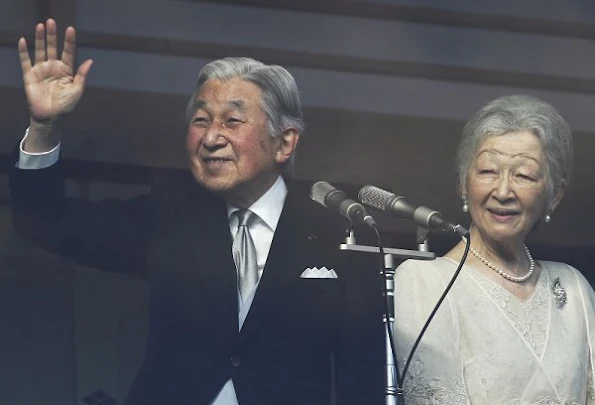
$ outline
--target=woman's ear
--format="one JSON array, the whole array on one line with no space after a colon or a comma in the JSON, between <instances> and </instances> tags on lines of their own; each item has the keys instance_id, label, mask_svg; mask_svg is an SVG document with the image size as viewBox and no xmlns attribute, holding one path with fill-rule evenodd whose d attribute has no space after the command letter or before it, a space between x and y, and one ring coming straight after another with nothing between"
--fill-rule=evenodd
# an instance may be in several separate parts
<instances>
[{"instance_id":1,"label":"woman's ear","mask_svg":"<svg viewBox=\"0 0 595 405\"><path fill-rule=\"evenodd\" d=\"M566 183L564 180L563 182L555 187L553 195L546 209L550 215L552 214L561 200L565 193L566 189Z\"/></svg>"}]
</instances>

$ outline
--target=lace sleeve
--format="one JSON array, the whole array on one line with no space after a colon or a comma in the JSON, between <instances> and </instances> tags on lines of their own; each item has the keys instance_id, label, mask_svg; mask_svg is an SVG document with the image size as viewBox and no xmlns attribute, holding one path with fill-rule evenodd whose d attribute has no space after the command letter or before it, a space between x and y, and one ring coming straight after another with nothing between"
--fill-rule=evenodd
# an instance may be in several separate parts
<instances>
[{"instance_id":1,"label":"lace sleeve","mask_svg":"<svg viewBox=\"0 0 595 405\"><path fill-rule=\"evenodd\" d=\"M417 349L404 379L403 389L406 405L445 404L461 405L469 404L463 376L463 361L461 357L458 342L458 327L451 300L447 299L443 303L426 332ZM436 264L409 260L398 267L395 279L395 335L399 365L402 370L416 338L446 285L435 269Z\"/></svg>"},{"instance_id":2,"label":"lace sleeve","mask_svg":"<svg viewBox=\"0 0 595 405\"><path fill-rule=\"evenodd\" d=\"M593 365L591 360L592 356L591 356L589 360L588 369L587 391L586 400L586 404L589 405L595 405L595 393L594 380Z\"/></svg>"},{"instance_id":3,"label":"lace sleeve","mask_svg":"<svg viewBox=\"0 0 595 405\"><path fill-rule=\"evenodd\" d=\"M588 337L589 358L588 362L586 396L586 405L595 405L595 374L593 370L594 362L593 363L595 346L595 293L592 287L584 276L576 269L568 265L578 279L580 289L580 293L582 297L584 316Z\"/></svg>"}]
</instances>

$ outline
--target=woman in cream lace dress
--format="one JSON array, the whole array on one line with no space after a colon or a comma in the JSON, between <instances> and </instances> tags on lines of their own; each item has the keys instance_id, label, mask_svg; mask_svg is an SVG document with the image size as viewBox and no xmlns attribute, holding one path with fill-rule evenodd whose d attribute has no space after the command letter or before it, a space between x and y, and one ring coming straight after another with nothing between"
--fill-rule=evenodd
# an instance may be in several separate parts
<instances>
[{"instance_id":1,"label":"woman in cream lace dress","mask_svg":"<svg viewBox=\"0 0 595 405\"><path fill-rule=\"evenodd\" d=\"M593 389L593 344L595 340L595 295L588 282L574 267L561 263L534 260L525 244L528 234L540 223L550 221L569 181L573 162L572 140L569 127L556 110L546 103L527 96L510 96L493 100L477 112L466 125L457 155L463 210L471 215L471 249L464 267L420 343L404 381L405 404L469 404L478 405L511 404L595 404ZM464 252L466 242L462 241L444 256L432 261L406 261L397 269L395 296L395 337L401 369L424 322L455 271Z\"/></svg>"}]
</instances>

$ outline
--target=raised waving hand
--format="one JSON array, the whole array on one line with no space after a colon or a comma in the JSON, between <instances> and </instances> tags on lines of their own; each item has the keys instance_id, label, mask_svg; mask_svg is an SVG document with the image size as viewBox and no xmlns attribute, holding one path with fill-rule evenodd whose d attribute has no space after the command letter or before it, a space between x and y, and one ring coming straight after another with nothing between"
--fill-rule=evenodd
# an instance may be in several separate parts
<instances>
[{"instance_id":1,"label":"raised waving hand","mask_svg":"<svg viewBox=\"0 0 595 405\"><path fill-rule=\"evenodd\" d=\"M73 110L82 96L86 79L92 64L92 60L87 60L81 64L75 72L76 30L72 27L68 27L65 32L64 47L60 58L58 58L57 33L56 22L52 19L48 19L46 24L37 24L35 31L35 41L34 64L30 58L25 38L19 38L18 48L23 77L25 91L30 110L32 121L40 123L51 123Z\"/></svg>"}]
</instances>

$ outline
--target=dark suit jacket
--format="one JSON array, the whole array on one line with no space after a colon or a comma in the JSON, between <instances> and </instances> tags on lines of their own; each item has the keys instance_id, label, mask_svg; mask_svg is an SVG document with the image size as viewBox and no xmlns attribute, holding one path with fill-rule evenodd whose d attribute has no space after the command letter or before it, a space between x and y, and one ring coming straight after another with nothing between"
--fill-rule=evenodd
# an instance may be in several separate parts
<instances>
[{"instance_id":1,"label":"dark suit jacket","mask_svg":"<svg viewBox=\"0 0 595 405\"><path fill-rule=\"evenodd\" d=\"M384 402L384 338L381 320L381 281L376 267L377 259L337 250L344 235L345 224L341 218L310 201L307 190L291 185L257 292L242 330L238 331L236 272L231 253L232 238L230 234L225 203L197 185L190 174L167 180L154 187L150 194L129 200L109 200L92 203L78 199L65 198L63 180L58 165L44 170L14 170L11 175L14 227L23 235L45 248L84 264L114 272L148 278L150 285L149 329L146 356L128 398L130 405L162 404L191 405L209 404L228 379L233 379L240 405L293 404L328 404L334 379L338 404L379 404ZM336 269L339 279L301 279L300 275L306 267L323 267Z\"/></svg>"}]
</instances>

